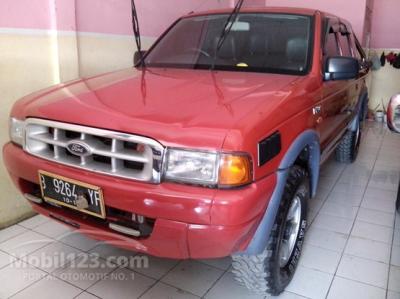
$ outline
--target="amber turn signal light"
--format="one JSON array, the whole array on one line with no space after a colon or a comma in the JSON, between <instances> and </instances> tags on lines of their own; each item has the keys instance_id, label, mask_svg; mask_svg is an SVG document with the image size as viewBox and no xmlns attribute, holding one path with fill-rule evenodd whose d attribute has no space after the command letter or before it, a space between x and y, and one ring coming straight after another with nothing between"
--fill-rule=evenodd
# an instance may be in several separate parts
<instances>
[{"instance_id":1,"label":"amber turn signal light","mask_svg":"<svg viewBox=\"0 0 400 299\"><path fill-rule=\"evenodd\" d=\"M245 155L241 155L223 154L221 157L219 172L219 179L218 183L220 187L236 187L244 185L251 183L252 179L252 165L249 157Z\"/></svg>"}]
</instances>

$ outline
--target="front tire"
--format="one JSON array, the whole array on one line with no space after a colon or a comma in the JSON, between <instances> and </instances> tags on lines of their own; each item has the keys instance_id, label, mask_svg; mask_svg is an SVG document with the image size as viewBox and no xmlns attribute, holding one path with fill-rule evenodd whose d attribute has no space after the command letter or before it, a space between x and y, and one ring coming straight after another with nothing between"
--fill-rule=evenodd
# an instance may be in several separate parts
<instances>
[{"instance_id":1,"label":"front tire","mask_svg":"<svg viewBox=\"0 0 400 299\"><path fill-rule=\"evenodd\" d=\"M307 202L309 198L310 190L310 185L308 176L306 171L298 166L293 166L290 170L276 219L269 237L268 243L263 253L256 255L236 255L232 257L233 261L232 266L237 281L251 290L258 293L276 295L282 293L293 277L298 264L303 244L307 222Z\"/></svg>"}]
</instances>

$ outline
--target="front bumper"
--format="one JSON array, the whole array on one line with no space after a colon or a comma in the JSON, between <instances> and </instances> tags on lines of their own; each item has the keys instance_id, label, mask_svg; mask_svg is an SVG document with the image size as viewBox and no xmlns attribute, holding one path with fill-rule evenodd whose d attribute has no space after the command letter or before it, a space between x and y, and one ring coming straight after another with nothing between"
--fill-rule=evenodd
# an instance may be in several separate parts
<instances>
[{"instance_id":1,"label":"front bumper","mask_svg":"<svg viewBox=\"0 0 400 299\"><path fill-rule=\"evenodd\" d=\"M92 219L72 210L58 208L48 205L32 203L34 209L41 214L51 217L57 220L64 219L79 225L79 229L84 233L92 237L124 248L149 254L154 256L183 259L190 258L215 258L228 256L236 252L245 250L251 239L267 207L276 183L276 175L271 175L245 188L233 190L215 190L198 187L167 183L155 185L126 180L93 173L43 160L32 156L24 152L21 148L9 143L4 146L3 151L4 162L13 181L21 192L31 194L35 185L39 184L38 171L43 170L66 177L91 184L102 188L106 207L113 208L142 215L156 220L150 236L146 238L134 238L111 231L106 224L111 219L101 220Z\"/></svg>"}]
</instances>

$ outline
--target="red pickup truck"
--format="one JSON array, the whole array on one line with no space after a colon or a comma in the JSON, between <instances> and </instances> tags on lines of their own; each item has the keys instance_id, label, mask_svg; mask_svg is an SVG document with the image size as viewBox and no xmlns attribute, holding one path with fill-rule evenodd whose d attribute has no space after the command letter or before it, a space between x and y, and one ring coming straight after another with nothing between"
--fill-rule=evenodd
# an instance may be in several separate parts
<instances>
[{"instance_id":1,"label":"red pickup truck","mask_svg":"<svg viewBox=\"0 0 400 299\"><path fill-rule=\"evenodd\" d=\"M232 255L234 271L239 281L254 291L279 294L291 280L299 258L307 224L307 200L316 195L320 166L334 151L339 161L350 163L356 159L368 98L366 83L369 66L364 53L348 22L335 16L315 10L280 8L248 8L237 14L223 43L219 36L231 11L223 10L189 14L176 21L141 58L141 62L134 68L69 82L30 95L18 101L12 109L10 120L10 142L4 146L3 157L11 178L37 212L79 229L97 239L117 243L123 247L157 256L184 259L220 258Z\"/></svg>"}]
</instances>

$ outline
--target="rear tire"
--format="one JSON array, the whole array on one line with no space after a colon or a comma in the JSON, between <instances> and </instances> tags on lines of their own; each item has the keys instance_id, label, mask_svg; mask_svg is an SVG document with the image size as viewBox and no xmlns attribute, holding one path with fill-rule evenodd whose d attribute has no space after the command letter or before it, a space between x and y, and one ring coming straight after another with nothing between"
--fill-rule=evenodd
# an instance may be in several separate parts
<instances>
[{"instance_id":1,"label":"rear tire","mask_svg":"<svg viewBox=\"0 0 400 299\"><path fill-rule=\"evenodd\" d=\"M355 162L355 161L357 157L360 145L361 139L361 129L360 125L356 126L358 127L356 131L352 131L348 130L347 132L336 149L335 152L336 161L343 163L349 164Z\"/></svg>"},{"instance_id":2,"label":"rear tire","mask_svg":"<svg viewBox=\"0 0 400 299\"><path fill-rule=\"evenodd\" d=\"M234 255L232 264L234 273L237 281L252 291L263 294L268 293L275 296L281 294L293 278L300 257L307 224L307 202L309 198L310 190L310 184L308 176L305 170L298 166L293 166L290 170L281 202L266 248L261 254L255 255Z\"/></svg>"}]
</instances>

